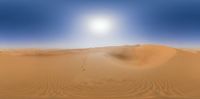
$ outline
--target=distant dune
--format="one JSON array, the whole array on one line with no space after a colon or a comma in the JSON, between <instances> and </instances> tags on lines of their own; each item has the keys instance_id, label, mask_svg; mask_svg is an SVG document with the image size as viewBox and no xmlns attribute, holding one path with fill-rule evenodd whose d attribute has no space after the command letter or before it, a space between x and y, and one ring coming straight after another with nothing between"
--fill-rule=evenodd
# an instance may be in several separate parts
<instances>
[{"instance_id":1,"label":"distant dune","mask_svg":"<svg viewBox=\"0 0 200 99\"><path fill-rule=\"evenodd\" d=\"M130 47L123 47L119 48L114 51L111 52L110 55L122 61L122 62L126 62L128 66L129 65L131 64L138 67L149 67L154 66L161 65L168 61L169 60L174 56L176 55L176 49L168 47L163 46L147 45L142 45L144 46Z\"/></svg>"},{"instance_id":2,"label":"distant dune","mask_svg":"<svg viewBox=\"0 0 200 99\"><path fill-rule=\"evenodd\" d=\"M30 49L12 50L0 50L0 99L200 99L200 54L198 50L180 49L157 45L137 45L135 46L126 46L106 47L86 49L62 50L53 49L53 50Z\"/></svg>"}]
</instances>

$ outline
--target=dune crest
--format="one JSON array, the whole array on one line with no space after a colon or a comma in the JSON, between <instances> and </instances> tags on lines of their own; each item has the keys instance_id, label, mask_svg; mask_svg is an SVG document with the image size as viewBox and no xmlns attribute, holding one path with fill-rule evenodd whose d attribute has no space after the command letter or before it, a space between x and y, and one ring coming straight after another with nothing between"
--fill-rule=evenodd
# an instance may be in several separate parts
<instances>
[{"instance_id":1,"label":"dune crest","mask_svg":"<svg viewBox=\"0 0 200 99\"><path fill-rule=\"evenodd\" d=\"M128 64L132 64L134 66L144 67L148 67L157 66L163 64L169 60L174 56L175 56L177 51L176 50L175 48L165 47L167 46L153 45L139 45L141 46L129 47L124 47L114 51L110 53L110 55L122 61L127 63Z\"/></svg>"}]
</instances>

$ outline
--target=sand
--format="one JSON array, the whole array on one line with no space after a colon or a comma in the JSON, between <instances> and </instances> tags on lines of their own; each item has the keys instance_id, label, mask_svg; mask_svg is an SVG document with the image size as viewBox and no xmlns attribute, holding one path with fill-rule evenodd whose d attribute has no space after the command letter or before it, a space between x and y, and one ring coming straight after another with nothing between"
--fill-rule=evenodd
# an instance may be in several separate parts
<instances>
[{"instance_id":1,"label":"sand","mask_svg":"<svg viewBox=\"0 0 200 99\"><path fill-rule=\"evenodd\" d=\"M129 46L107 47L86 49L66 50L42 50L34 49L12 50L4 50L0 51L0 99L200 99L200 53L197 51L189 51L189 50L173 48L159 45L139 45L135 46Z\"/></svg>"}]
</instances>

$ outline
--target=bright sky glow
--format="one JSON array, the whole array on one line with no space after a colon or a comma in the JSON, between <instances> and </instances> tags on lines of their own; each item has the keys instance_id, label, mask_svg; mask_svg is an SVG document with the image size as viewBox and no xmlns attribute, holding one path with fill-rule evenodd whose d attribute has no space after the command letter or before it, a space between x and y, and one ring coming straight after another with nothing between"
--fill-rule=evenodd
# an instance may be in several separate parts
<instances>
[{"instance_id":1,"label":"bright sky glow","mask_svg":"<svg viewBox=\"0 0 200 99\"><path fill-rule=\"evenodd\" d=\"M86 21L86 26L88 27L86 27L90 33L94 34L98 36L103 36L107 35L113 31L114 31L115 28L114 23L115 23L113 19L109 17L103 16L96 16L92 17L87 20Z\"/></svg>"}]
</instances>

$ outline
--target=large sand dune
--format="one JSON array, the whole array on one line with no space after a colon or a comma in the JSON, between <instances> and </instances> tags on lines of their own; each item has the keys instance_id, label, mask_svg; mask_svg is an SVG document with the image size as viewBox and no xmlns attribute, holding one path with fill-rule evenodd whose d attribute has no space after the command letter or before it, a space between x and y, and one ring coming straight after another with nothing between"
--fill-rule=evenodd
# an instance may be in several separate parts
<instances>
[{"instance_id":1,"label":"large sand dune","mask_svg":"<svg viewBox=\"0 0 200 99\"><path fill-rule=\"evenodd\" d=\"M200 53L197 51L192 51L183 49L179 49L155 45L139 45L135 46L130 46L112 47L98 48L75 50L39 50L35 49L15 50L4 50L0 51L0 99L200 99Z\"/></svg>"}]
</instances>

